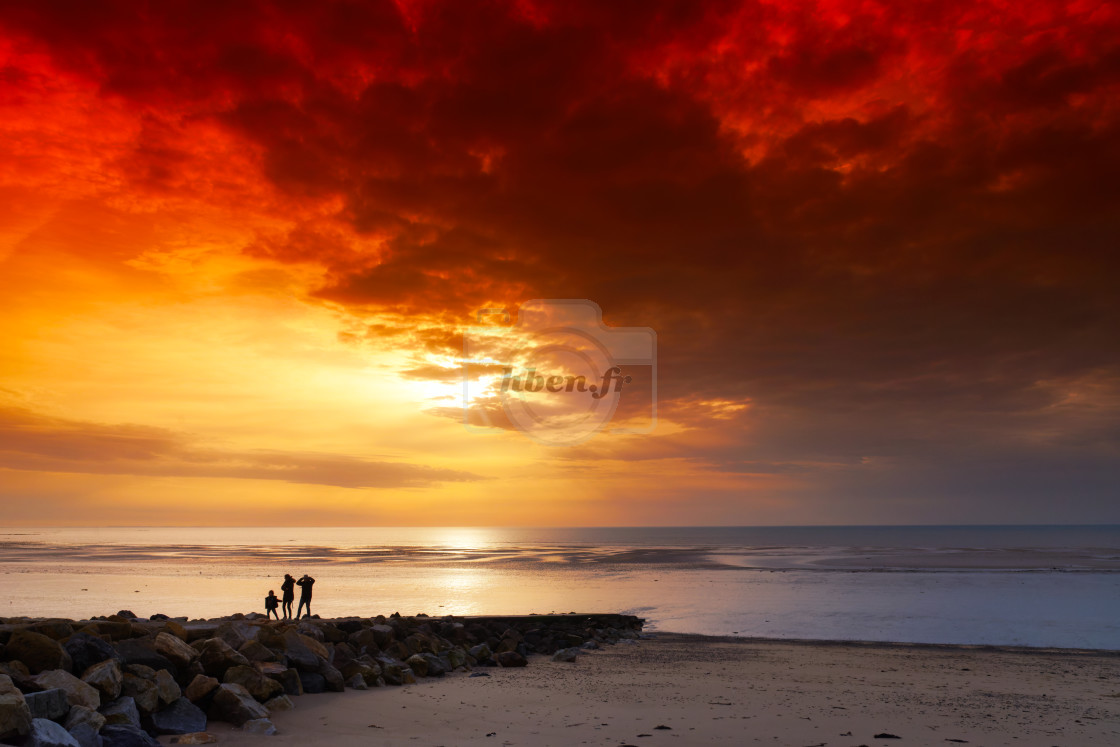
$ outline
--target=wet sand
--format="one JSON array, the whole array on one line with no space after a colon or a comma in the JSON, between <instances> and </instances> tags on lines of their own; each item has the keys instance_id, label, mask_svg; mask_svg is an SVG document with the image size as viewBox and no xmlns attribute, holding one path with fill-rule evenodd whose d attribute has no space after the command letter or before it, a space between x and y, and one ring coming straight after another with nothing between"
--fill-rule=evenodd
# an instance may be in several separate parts
<instances>
[{"instance_id":1,"label":"wet sand","mask_svg":"<svg viewBox=\"0 0 1120 747\"><path fill-rule=\"evenodd\" d=\"M296 709L273 717L281 734L271 737L248 735L221 724L211 725L223 745L499 745L503 747L547 745L778 745L796 747L857 747L861 745L939 745L1073 747L1120 744L1120 654L1111 652L812 642L711 638L662 633L655 638L582 654L574 665L534 656L526 669L483 669L487 678L460 673L410 686L295 697ZM884 733L900 738L875 738Z\"/></svg>"}]
</instances>

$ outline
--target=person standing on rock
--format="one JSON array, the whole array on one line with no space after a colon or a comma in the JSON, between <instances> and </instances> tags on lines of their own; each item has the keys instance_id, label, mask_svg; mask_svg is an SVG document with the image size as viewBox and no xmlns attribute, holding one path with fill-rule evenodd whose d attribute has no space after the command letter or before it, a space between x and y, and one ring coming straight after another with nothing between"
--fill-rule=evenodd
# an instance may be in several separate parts
<instances>
[{"instance_id":1,"label":"person standing on rock","mask_svg":"<svg viewBox=\"0 0 1120 747\"><path fill-rule=\"evenodd\" d=\"M289 574L285 574L285 579L281 587L283 594L282 606L284 619L290 619L292 616L292 605L294 601L294 593L295 579Z\"/></svg>"},{"instance_id":2,"label":"person standing on rock","mask_svg":"<svg viewBox=\"0 0 1120 747\"><path fill-rule=\"evenodd\" d=\"M295 583L301 587L301 592L299 604L297 608L297 620L301 617L304 606L306 605L307 611L307 616L310 617L311 613L312 587L316 580L306 574Z\"/></svg>"},{"instance_id":3,"label":"person standing on rock","mask_svg":"<svg viewBox=\"0 0 1120 747\"><path fill-rule=\"evenodd\" d=\"M279 616L277 612L277 608L280 600L276 596L273 590L270 590L268 595L265 599L266 613L266 617L275 617L279 621Z\"/></svg>"}]
</instances>

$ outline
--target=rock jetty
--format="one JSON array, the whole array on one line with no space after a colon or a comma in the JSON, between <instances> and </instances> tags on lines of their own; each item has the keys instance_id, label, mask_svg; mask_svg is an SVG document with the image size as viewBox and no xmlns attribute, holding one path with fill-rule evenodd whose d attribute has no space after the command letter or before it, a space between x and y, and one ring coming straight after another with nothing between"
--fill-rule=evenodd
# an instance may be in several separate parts
<instances>
[{"instance_id":1,"label":"rock jetty","mask_svg":"<svg viewBox=\"0 0 1120 747\"><path fill-rule=\"evenodd\" d=\"M276 734L270 714L295 707L292 698L307 694L406 685L420 678L485 667L523 667L537 654L571 662L583 650L641 636L642 618L616 614L583 614L482 617L381 616L272 622L255 613L210 620L192 620L156 615L144 620L123 609L119 614L87 620L0 618L0 743L76 747L140 747L160 744L153 737L173 734L172 743L203 744L216 740L205 732L208 720L224 721L258 734Z\"/></svg>"}]
</instances>

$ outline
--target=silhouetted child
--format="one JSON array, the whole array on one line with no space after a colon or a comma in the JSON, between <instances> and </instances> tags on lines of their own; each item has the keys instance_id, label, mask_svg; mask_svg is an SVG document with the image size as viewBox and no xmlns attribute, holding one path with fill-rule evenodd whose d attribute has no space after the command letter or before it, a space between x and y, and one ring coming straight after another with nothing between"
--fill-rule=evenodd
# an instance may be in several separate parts
<instances>
[{"instance_id":1,"label":"silhouetted child","mask_svg":"<svg viewBox=\"0 0 1120 747\"><path fill-rule=\"evenodd\" d=\"M280 600L275 594L273 590L270 590L268 595L265 599L266 612L266 616L270 617L274 617L279 621L279 616L277 612L278 605Z\"/></svg>"},{"instance_id":2,"label":"silhouetted child","mask_svg":"<svg viewBox=\"0 0 1120 747\"><path fill-rule=\"evenodd\" d=\"M304 606L306 605L307 611L306 615L310 617L311 613L312 587L316 581L306 574L295 583L301 587L301 592L299 604L297 608L297 619L301 617Z\"/></svg>"}]
</instances>

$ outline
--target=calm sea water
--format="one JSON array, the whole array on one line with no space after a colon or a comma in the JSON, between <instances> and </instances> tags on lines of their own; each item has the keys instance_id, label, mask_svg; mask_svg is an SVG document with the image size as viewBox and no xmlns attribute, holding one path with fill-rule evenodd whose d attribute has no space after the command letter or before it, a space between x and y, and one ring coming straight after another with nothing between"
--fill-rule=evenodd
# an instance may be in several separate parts
<instances>
[{"instance_id":1,"label":"calm sea water","mask_svg":"<svg viewBox=\"0 0 1120 747\"><path fill-rule=\"evenodd\" d=\"M646 616L649 629L710 634L825 639L1007 644L1120 649L1120 526L1004 526L1000 527L801 527L522 529L446 528L131 528L0 530L1 615L86 617L126 608L138 614L207 617L259 610L269 589L278 589L284 572L316 577L314 612L326 616L392 614L517 614L578 611L620 611Z\"/></svg>"}]
</instances>

